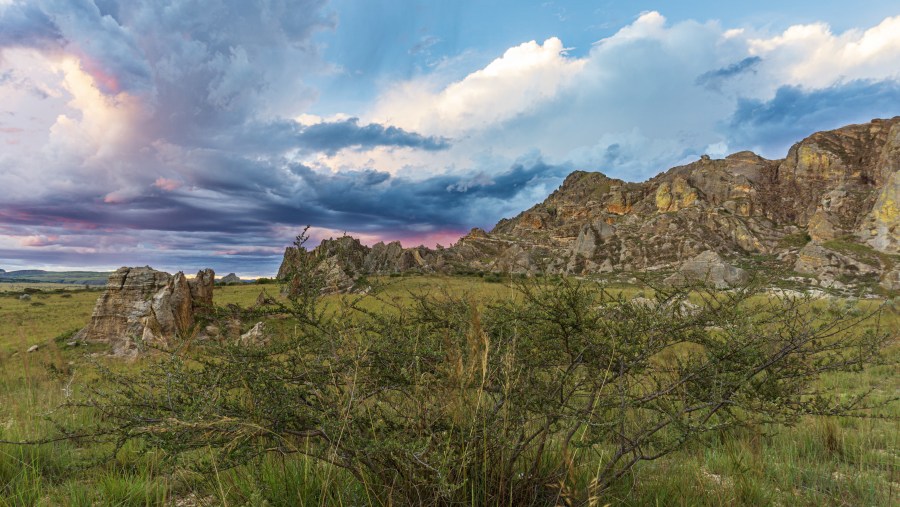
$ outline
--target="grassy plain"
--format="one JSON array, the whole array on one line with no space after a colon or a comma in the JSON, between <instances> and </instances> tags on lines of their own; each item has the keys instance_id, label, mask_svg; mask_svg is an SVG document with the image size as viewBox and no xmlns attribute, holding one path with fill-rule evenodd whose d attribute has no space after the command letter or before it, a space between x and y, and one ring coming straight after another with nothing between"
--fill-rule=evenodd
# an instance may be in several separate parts
<instances>
[{"instance_id":1,"label":"grassy plain","mask_svg":"<svg viewBox=\"0 0 900 507\"><path fill-rule=\"evenodd\" d=\"M898 505L900 498L900 410L895 402L884 413L884 419L834 418L810 418L791 428L760 427L717 435L664 458L638 467L603 500L616 505ZM100 451L68 441L38 446L0 445L0 507L40 505L86 506L91 505L357 505L372 502L356 479L341 471L300 457L265 459L259 467L223 471L210 478L162 473L159 455L138 455L134 446L127 446L113 458L83 469L78 464ZM30 300L19 300L20 292L0 293L0 440L36 439L52 434L52 428L44 418L66 399L89 386L98 387L92 361L116 368L139 369L142 361L128 362L104 358L101 347L67 347L68 336L87 322L99 291L32 293ZM449 277L386 277L382 300L406 300L423 291L446 291L482 299L513 294L509 287L475 278ZM823 387L849 396L872 388L874 399L886 399L900 392L899 346L895 343L888 352L891 364L870 367L858 374L833 374L822 378ZM247 285L216 288L215 303L252 305L262 289L277 297L278 286ZM900 319L896 308L888 312L886 325L900 329ZM90 417L83 412L54 415L75 418ZM576 470L588 480L593 470ZM33 345L40 346L35 353L24 352Z\"/></svg>"}]
</instances>

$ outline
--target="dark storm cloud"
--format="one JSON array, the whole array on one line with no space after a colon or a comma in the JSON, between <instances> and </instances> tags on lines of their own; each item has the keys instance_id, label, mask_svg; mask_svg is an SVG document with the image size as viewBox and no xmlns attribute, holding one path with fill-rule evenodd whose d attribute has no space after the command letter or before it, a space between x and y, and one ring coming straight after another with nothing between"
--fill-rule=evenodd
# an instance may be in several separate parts
<instances>
[{"instance_id":1,"label":"dark storm cloud","mask_svg":"<svg viewBox=\"0 0 900 507\"><path fill-rule=\"evenodd\" d=\"M744 58L743 60L722 68L706 72L697 77L695 84L714 90L718 90L725 80L755 69L763 59L757 56Z\"/></svg>"},{"instance_id":2,"label":"dark storm cloud","mask_svg":"<svg viewBox=\"0 0 900 507\"><path fill-rule=\"evenodd\" d=\"M438 228L464 228L476 223L481 226L490 226L501 217L498 211L507 201L522 199L535 184L554 188L571 169L537 161L527 164L516 164L507 171L489 178L479 174L458 176L442 175L419 180L413 180L371 170L322 173L297 164L265 182L205 181L208 187L219 187L240 196L226 199L211 197L203 198L193 191L182 191L135 199L123 204L84 201L62 196L26 206L12 206L0 211L0 221L10 226L39 226L43 224L56 224L76 230L143 230L216 233L226 235L246 235L251 245L273 225L298 226L313 224L318 227L381 233L411 231L424 224ZM248 161L239 171L267 173L267 168L255 167Z\"/></svg>"},{"instance_id":3,"label":"dark storm cloud","mask_svg":"<svg viewBox=\"0 0 900 507\"><path fill-rule=\"evenodd\" d=\"M521 199L534 185L556 186L571 169L566 166L548 165L539 160L526 164L516 164L506 171L488 178L481 174L472 174L460 176L438 175L421 180L391 177L374 171L360 171L325 174L300 166L294 169L312 191L315 202L324 210L328 211L326 227L359 230L361 225L367 231L385 232L403 230L412 225L429 224L438 227L466 227L474 223L480 226L490 226L501 217L497 211L503 203ZM278 215L271 218L282 221L290 217ZM521 203L526 206L534 203Z\"/></svg>"},{"instance_id":4,"label":"dark storm cloud","mask_svg":"<svg viewBox=\"0 0 900 507\"><path fill-rule=\"evenodd\" d=\"M449 147L447 139L427 136L409 132L397 127L374 124L359 126L357 118L352 118L341 122L322 123L305 127L300 131L298 136L300 143L315 151L320 151L332 154L345 147L371 148L377 146L392 146L422 149L432 151L445 149Z\"/></svg>"},{"instance_id":5,"label":"dark storm cloud","mask_svg":"<svg viewBox=\"0 0 900 507\"><path fill-rule=\"evenodd\" d=\"M375 123L361 126L357 117L340 121L326 122L306 126L290 120L275 121L262 124L249 124L243 127L241 133L229 133L226 141L218 146L269 153L278 153L296 149L308 152L320 152L332 155L345 148L365 150L380 146L418 149L429 151L437 151L449 148L450 144L446 138L423 135L392 126L386 126Z\"/></svg>"},{"instance_id":6,"label":"dark storm cloud","mask_svg":"<svg viewBox=\"0 0 900 507\"><path fill-rule=\"evenodd\" d=\"M761 150L763 155L783 158L790 144L817 131L832 129L851 123L867 122L873 118L886 117L900 114L900 83L893 81L874 81L858 80L822 89L810 90L793 86L785 86L778 89L773 99L765 101L743 99L738 102L738 106L727 127L728 135L733 139L732 148Z\"/></svg>"},{"instance_id":7,"label":"dark storm cloud","mask_svg":"<svg viewBox=\"0 0 900 507\"><path fill-rule=\"evenodd\" d=\"M32 265L37 264L118 266L148 264L162 269L191 271L210 266L220 272L254 273L270 276L276 271L285 245L305 226L377 235L389 240L403 238L414 242L425 231L454 231L461 233L474 225L489 228L511 208L517 212L544 198L530 193L536 187L552 190L572 168L547 164L539 160L517 164L501 174L490 177L477 173L458 176L440 175L417 181L372 170L320 173L299 164L286 167L266 184L247 184L240 192L201 197L198 191L184 190L139 198L123 204L83 201L67 195L30 205L0 208L0 234L14 230L19 237L38 236L22 249L0 249L0 264ZM253 164L248 160L243 171L254 171ZM259 173L271 169L255 167Z\"/></svg>"}]
</instances>

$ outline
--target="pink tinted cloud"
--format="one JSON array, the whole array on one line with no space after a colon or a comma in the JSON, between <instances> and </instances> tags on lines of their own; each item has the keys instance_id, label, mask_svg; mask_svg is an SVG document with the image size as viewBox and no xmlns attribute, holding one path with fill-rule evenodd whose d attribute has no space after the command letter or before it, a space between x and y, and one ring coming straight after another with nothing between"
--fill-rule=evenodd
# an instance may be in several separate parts
<instances>
[{"instance_id":1,"label":"pink tinted cloud","mask_svg":"<svg viewBox=\"0 0 900 507\"><path fill-rule=\"evenodd\" d=\"M57 244L59 241L59 236L32 235L24 237L19 240L20 245L24 247L43 247Z\"/></svg>"},{"instance_id":2,"label":"pink tinted cloud","mask_svg":"<svg viewBox=\"0 0 900 507\"><path fill-rule=\"evenodd\" d=\"M251 246L237 246L232 248L221 250L217 250L213 252L216 255L227 255L231 256L250 255L278 255L283 253L285 247L279 246L273 247Z\"/></svg>"},{"instance_id":3,"label":"pink tinted cloud","mask_svg":"<svg viewBox=\"0 0 900 507\"><path fill-rule=\"evenodd\" d=\"M154 186L162 190L166 191L171 192L176 190L182 186L182 182L176 180L160 177L154 182Z\"/></svg>"},{"instance_id":4,"label":"pink tinted cloud","mask_svg":"<svg viewBox=\"0 0 900 507\"><path fill-rule=\"evenodd\" d=\"M98 89L103 93L109 95L115 95L122 91L118 77L113 73L102 68L101 64L95 60L88 57L79 51L82 69L92 77Z\"/></svg>"},{"instance_id":5,"label":"pink tinted cloud","mask_svg":"<svg viewBox=\"0 0 900 507\"><path fill-rule=\"evenodd\" d=\"M468 232L463 230L444 229L419 233L403 233L393 236L385 234L382 240L388 242L398 240L405 247L412 247L422 245L433 249L437 244L444 246L448 246L454 243Z\"/></svg>"},{"instance_id":6,"label":"pink tinted cloud","mask_svg":"<svg viewBox=\"0 0 900 507\"><path fill-rule=\"evenodd\" d=\"M470 231L461 229L440 229L418 233L409 231L397 232L364 233L317 227L313 227L308 232L311 241L305 246L309 248L316 247L323 239L336 238L346 234L358 239L362 244L371 246L379 242L389 243L393 241L400 241L403 247L413 247L423 245L432 249L438 244L444 246L450 246ZM289 246L294 236L302 231L302 227L273 226L272 231L272 236L285 239L285 246Z\"/></svg>"},{"instance_id":7,"label":"pink tinted cloud","mask_svg":"<svg viewBox=\"0 0 900 507\"><path fill-rule=\"evenodd\" d=\"M9 208L7 209L0 209L0 223L10 224L33 225L41 225L58 227L67 230L74 231L95 230L100 229L100 225L96 223L84 220L51 214L38 214L23 210Z\"/></svg>"}]
</instances>

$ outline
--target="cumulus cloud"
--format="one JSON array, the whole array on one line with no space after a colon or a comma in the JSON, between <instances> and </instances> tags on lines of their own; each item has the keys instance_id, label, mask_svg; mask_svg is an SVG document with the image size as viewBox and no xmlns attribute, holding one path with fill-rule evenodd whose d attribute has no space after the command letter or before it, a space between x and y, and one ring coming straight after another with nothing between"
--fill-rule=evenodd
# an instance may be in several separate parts
<instances>
[{"instance_id":1,"label":"cumulus cloud","mask_svg":"<svg viewBox=\"0 0 900 507\"><path fill-rule=\"evenodd\" d=\"M37 5L29 3L19 2L3 6L0 12L0 47L36 47L43 48L60 47L64 40L59 28L53 23L48 14Z\"/></svg>"},{"instance_id":2,"label":"cumulus cloud","mask_svg":"<svg viewBox=\"0 0 900 507\"><path fill-rule=\"evenodd\" d=\"M886 19L874 27L835 34L827 24L796 25L776 34L748 28L731 29L714 22L685 21L671 24L658 12L647 12L611 36L596 42L583 57L571 57L559 39L517 45L484 67L450 83L437 83L428 75L397 84L383 93L366 118L388 120L401 127L432 135L451 134L455 145L435 158L441 167L466 166L478 152L503 161L537 148L547 160L605 172L629 180L643 179L706 152L757 147L768 157L782 157L784 145L816 130L833 127L836 120L859 119L858 108L878 87L858 86L855 79L892 86L900 77L900 17ZM815 91L829 89L831 98L854 96L856 100L829 103L827 114L810 114L792 130L779 130L777 135L790 136L780 143L756 143L750 135L738 135L739 120L732 121L732 115L757 103L782 102L786 87L794 87L815 98ZM386 169L423 162L428 154L377 154L373 154L371 165ZM890 116L900 111L880 94L864 114Z\"/></svg>"},{"instance_id":3,"label":"cumulus cloud","mask_svg":"<svg viewBox=\"0 0 900 507\"><path fill-rule=\"evenodd\" d=\"M900 78L900 68L897 64L900 53L900 16L886 18L877 25L865 30L849 30L841 34L834 34L828 24L820 23L792 26L780 34L770 37L749 37L747 41L749 54L760 57L767 61L767 73L779 84L803 86L814 88L826 87L840 81L863 79L883 80Z\"/></svg>"},{"instance_id":4,"label":"cumulus cloud","mask_svg":"<svg viewBox=\"0 0 900 507\"><path fill-rule=\"evenodd\" d=\"M560 39L553 37L540 44L535 41L526 42L510 49L483 68L473 72L460 81L452 83L440 90L433 90L434 84L427 79L407 82L389 91L372 115L382 121L402 125L412 129L443 133L447 135L493 125L527 111L535 103L552 97L583 67L583 62L566 58L566 50Z\"/></svg>"},{"instance_id":5,"label":"cumulus cloud","mask_svg":"<svg viewBox=\"0 0 900 507\"><path fill-rule=\"evenodd\" d=\"M60 97L52 104L40 106L24 101L17 112L31 116L43 112L43 123L23 135L33 141L0 156L0 183L12 183L5 199L14 200L73 193L111 203L127 202L142 197L160 176L202 185L217 169L196 166L198 160L233 166L246 154L277 158L290 151L335 153L343 148L364 149L383 146L428 150L443 150L449 141L382 124L360 125L355 118L306 126L289 119L308 105L314 93L303 85L304 76L324 67L310 38L314 31L332 26L331 17L323 12L324 0L211 1L182 0L163 5L153 1L115 2L37 0L33 2L18 1L0 6L0 48L6 64L0 89L20 94L39 89L44 97ZM41 180L28 177L38 172L48 177ZM43 83L45 88L27 87L33 82ZM271 175L254 178L272 181ZM233 178L222 175L213 180Z\"/></svg>"}]
</instances>

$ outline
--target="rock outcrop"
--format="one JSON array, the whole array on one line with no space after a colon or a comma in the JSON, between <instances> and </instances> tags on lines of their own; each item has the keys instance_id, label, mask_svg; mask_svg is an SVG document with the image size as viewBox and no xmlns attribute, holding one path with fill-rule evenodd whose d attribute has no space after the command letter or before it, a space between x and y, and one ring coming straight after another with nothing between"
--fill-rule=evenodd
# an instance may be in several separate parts
<instances>
[{"instance_id":1,"label":"rock outcrop","mask_svg":"<svg viewBox=\"0 0 900 507\"><path fill-rule=\"evenodd\" d=\"M245 333L242 334L237 342L244 346L263 345L268 344L268 338L265 322L258 322Z\"/></svg>"},{"instance_id":2,"label":"rock outcrop","mask_svg":"<svg viewBox=\"0 0 900 507\"><path fill-rule=\"evenodd\" d=\"M440 271L444 264L441 250L431 250L425 247L403 248L399 242L385 244L380 242L371 247L362 244L358 239L348 236L343 236L339 238L324 240L313 251L301 253L296 247L288 247L278 273L278 279L290 278L302 260L312 263L314 275L323 277L323 293L345 292L367 288L356 284L356 280L363 275L372 274L385 275L413 271L429 272Z\"/></svg>"},{"instance_id":3,"label":"rock outcrop","mask_svg":"<svg viewBox=\"0 0 900 507\"><path fill-rule=\"evenodd\" d=\"M219 282L222 285L232 285L241 284L242 280L234 273L229 273L229 274L221 278Z\"/></svg>"},{"instance_id":4,"label":"rock outcrop","mask_svg":"<svg viewBox=\"0 0 900 507\"><path fill-rule=\"evenodd\" d=\"M749 277L747 272L726 262L716 253L712 251L706 251L683 263L675 274L665 280L669 283L675 285L687 283L701 283L711 285L718 288L725 288L738 285L747 281Z\"/></svg>"},{"instance_id":5,"label":"rock outcrop","mask_svg":"<svg viewBox=\"0 0 900 507\"><path fill-rule=\"evenodd\" d=\"M574 171L546 200L512 218L500 220L490 232L476 228L447 249L403 248L398 242L368 247L349 237L322 243L313 255L334 259L350 281L363 274L383 274L406 271L431 272L498 272L588 275L640 271L684 273L683 268L701 254L786 269L823 280L885 288L893 286L891 271L900 264L900 116L813 134L792 146L784 159L771 161L746 150L717 160L704 155L692 163L670 169L642 183L625 182L597 172ZM351 256L335 257L337 244L350 245ZM292 252L287 251L281 273L290 267ZM337 285L352 286L348 279Z\"/></svg>"},{"instance_id":6,"label":"rock outcrop","mask_svg":"<svg viewBox=\"0 0 900 507\"><path fill-rule=\"evenodd\" d=\"M109 277L106 289L97 301L89 324L76 335L75 339L81 341L110 343L115 354L124 355L136 350L140 343L163 345L191 331L199 316L212 305L214 273L211 269L201 270L194 279L188 279L181 271L173 275L146 267L121 267Z\"/></svg>"}]
</instances>

